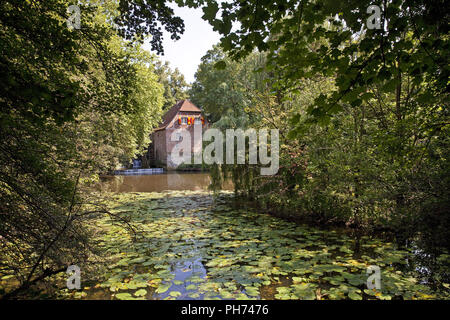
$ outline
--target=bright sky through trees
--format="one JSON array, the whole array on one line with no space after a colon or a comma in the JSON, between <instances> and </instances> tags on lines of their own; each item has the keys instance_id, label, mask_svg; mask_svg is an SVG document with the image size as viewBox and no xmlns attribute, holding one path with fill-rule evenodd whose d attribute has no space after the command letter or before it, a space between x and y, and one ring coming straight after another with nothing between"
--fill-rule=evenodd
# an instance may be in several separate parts
<instances>
[{"instance_id":1,"label":"bright sky through trees","mask_svg":"<svg viewBox=\"0 0 450 320\"><path fill-rule=\"evenodd\" d=\"M221 36L218 33L213 31L211 26L201 18L203 14L202 9L180 8L173 4L175 14L183 19L185 24L186 29L180 40L176 41L172 40L169 33L164 32L164 39L163 43L164 47L165 55L160 57L164 61L169 61L172 68L177 67L185 77L186 81L190 83L194 81L194 76L201 59L212 46L218 42ZM150 47L147 43L144 48L150 51Z\"/></svg>"}]
</instances>

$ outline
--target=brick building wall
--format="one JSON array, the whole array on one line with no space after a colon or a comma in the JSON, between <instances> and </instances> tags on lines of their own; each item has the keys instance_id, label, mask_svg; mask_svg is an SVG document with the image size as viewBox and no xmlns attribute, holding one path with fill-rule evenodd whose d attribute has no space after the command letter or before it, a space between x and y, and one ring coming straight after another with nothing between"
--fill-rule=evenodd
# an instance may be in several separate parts
<instances>
[{"instance_id":1,"label":"brick building wall","mask_svg":"<svg viewBox=\"0 0 450 320\"><path fill-rule=\"evenodd\" d=\"M177 165L172 160L172 151L179 141L171 141L171 136L175 130L181 129L189 131L191 138L191 152L192 156L196 152L201 152L201 141L194 141L194 125L192 124L179 123L179 118L187 118L202 119L202 115L201 110L187 100L182 100L169 110L164 117L163 125L154 132L151 136L152 144L149 153L150 162L154 166L161 166L165 167L169 170L176 169ZM205 118L202 127L204 131L208 124Z\"/></svg>"},{"instance_id":2,"label":"brick building wall","mask_svg":"<svg viewBox=\"0 0 450 320\"><path fill-rule=\"evenodd\" d=\"M151 138L152 142L152 148L151 152L153 153L152 157L154 163L151 163L156 166L164 165L166 165L167 155L166 143L165 136L165 130L163 129L164 130L160 130L153 133Z\"/></svg>"},{"instance_id":3,"label":"brick building wall","mask_svg":"<svg viewBox=\"0 0 450 320\"><path fill-rule=\"evenodd\" d=\"M195 152L200 152L202 147L201 145L201 141L194 141L195 136L194 135L194 125L190 124L179 124L177 119L185 117L197 119L201 119L202 116L201 113L185 112L179 112L174 119L173 123L167 127L165 131L166 133L166 148L167 152L166 157L166 165L168 169L172 169L176 168L176 166L171 159L172 157L172 152L174 148L180 141L171 141L171 136L175 131L180 129L185 130L189 132L191 137L191 151L192 157Z\"/></svg>"}]
</instances>

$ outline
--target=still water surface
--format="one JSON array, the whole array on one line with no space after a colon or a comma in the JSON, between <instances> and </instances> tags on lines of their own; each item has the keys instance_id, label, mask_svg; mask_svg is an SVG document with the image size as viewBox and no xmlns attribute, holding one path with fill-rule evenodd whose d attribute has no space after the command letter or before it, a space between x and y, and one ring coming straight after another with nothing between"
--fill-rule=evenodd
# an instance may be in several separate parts
<instances>
[{"instance_id":1,"label":"still water surface","mask_svg":"<svg viewBox=\"0 0 450 320\"><path fill-rule=\"evenodd\" d=\"M166 174L146 175L124 176L108 176L102 178L102 189L106 191L119 192L161 192L169 190L181 191L179 190L202 191L207 190L211 182L211 179L208 173L164 173ZM224 190L232 190L232 182L226 182L223 187Z\"/></svg>"},{"instance_id":2,"label":"still water surface","mask_svg":"<svg viewBox=\"0 0 450 320\"><path fill-rule=\"evenodd\" d=\"M225 191L214 197L207 190L211 180L207 173L171 173L155 175L123 176L104 177L100 189L114 192L110 203L112 212L130 221L137 231L134 235L105 215L95 219L96 236L94 240L104 253L104 260L95 274L86 273L82 280L83 290L74 291L65 289L65 281L58 282L62 287L56 297L66 299L286 299L410 299L449 298L448 292L432 290L421 281L413 270L423 269L422 264L416 264L410 251L398 248L394 244L379 239L363 237L361 246L355 246L355 240L337 231L319 229L300 225L258 212L234 200L231 192ZM367 277L366 270L369 265L379 266L382 272L382 291L367 290L366 283ZM225 188L233 189L230 182ZM4 284L0 279L0 290Z\"/></svg>"},{"instance_id":3,"label":"still water surface","mask_svg":"<svg viewBox=\"0 0 450 320\"><path fill-rule=\"evenodd\" d=\"M96 231L94 241L102 253L102 262L94 273L85 272L82 279L82 290L68 290L65 286L65 280L54 283L59 287L55 298L72 299L237 299L409 299L449 298L448 291L436 290L426 285L414 270L424 269L423 265L416 263L411 251L396 247L393 243L374 238L363 237L360 247L351 237L336 230L323 230L290 222L256 211L235 200L230 191L225 191L213 197L207 190L212 180L207 173L170 173L154 175L122 176L103 177L100 190L113 192L109 204L113 213L128 220L136 230L134 234L107 216L100 216L91 222ZM382 273L381 281L382 289L377 291L366 289L367 269L369 265L379 266ZM0 275L0 289L5 285ZM225 188L231 190L233 185L229 183Z\"/></svg>"},{"instance_id":4,"label":"still water surface","mask_svg":"<svg viewBox=\"0 0 450 320\"><path fill-rule=\"evenodd\" d=\"M170 173L161 175L119 176L104 178L102 190L117 192L113 207L114 212L124 216L140 229L139 236L135 240L126 232L106 218L98 222L104 230L98 241L111 255L102 280L91 283L91 289L86 290L80 298L95 299L390 299L396 298L415 299L446 297L422 284L412 271L418 267L411 259L411 253L383 240L363 237L361 248L355 251L355 240L339 232L303 226L261 213L234 202L229 192L222 193L219 197L213 197L207 190L211 180L207 173ZM366 289L366 268L370 265L379 266L383 273L383 290L377 292ZM231 190L231 183L224 187ZM72 295L65 298L78 298Z\"/></svg>"}]
</instances>

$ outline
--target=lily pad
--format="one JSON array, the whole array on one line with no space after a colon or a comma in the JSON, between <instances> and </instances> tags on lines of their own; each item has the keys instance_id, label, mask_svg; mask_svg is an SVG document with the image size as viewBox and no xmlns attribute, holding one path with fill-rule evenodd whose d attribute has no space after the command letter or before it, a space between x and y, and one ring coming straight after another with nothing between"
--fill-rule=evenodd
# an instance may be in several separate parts
<instances>
[{"instance_id":1,"label":"lily pad","mask_svg":"<svg viewBox=\"0 0 450 320\"><path fill-rule=\"evenodd\" d=\"M156 293L161 293L159 294L166 292L171 286L170 282L165 284L160 284L158 288L156 289Z\"/></svg>"},{"instance_id":2,"label":"lily pad","mask_svg":"<svg viewBox=\"0 0 450 320\"><path fill-rule=\"evenodd\" d=\"M147 290L143 289L140 289L138 290L133 294L138 297L145 296L147 294Z\"/></svg>"},{"instance_id":3,"label":"lily pad","mask_svg":"<svg viewBox=\"0 0 450 320\"><path fill-rule=\"evenodd\" d=\"M129 300L133 298L130 293L118 293L117 295L116 293L116 298L120 300Z\"/></svg>"},{"instance_id":4,"label":"lily pad","mask_svg":"<svg viewBox=\"0 0 450 320\"><path fill-rule=\"evenodd\" d=\"M177 291L172 291L168 294L173 297L177 297L181 296L181 292Z\"/></svg>"}]
</instances>

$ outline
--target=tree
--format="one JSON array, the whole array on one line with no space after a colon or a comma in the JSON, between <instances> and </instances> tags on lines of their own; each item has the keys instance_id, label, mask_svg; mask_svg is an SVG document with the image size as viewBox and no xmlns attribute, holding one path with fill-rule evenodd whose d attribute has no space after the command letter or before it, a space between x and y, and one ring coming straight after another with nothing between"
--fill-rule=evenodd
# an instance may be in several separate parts
<instances>
[{"instance_id":1,"label":"tree","mask_svg":"<svg viewBox=\"0 0 450 320\"><path fill-rule=\"evenodd\" d=\"M174 16L173 8L168 7L165 0L146 0L136 1L118 0L118 8L119 14L114 16L114 21L118 26L119 33L126 39L130 40L134 39L142 42L148 35L152 35L150 41L152 50L156 51L158 54L165 53L162 45L163 35L160 24L162 24L171 35L171 39L178 40L184 31L184 24L181 18Z\"/></svg>"},{"instance_id":2,"label":"tree","mask_svg":"<svg viewBox=\"0 0 450 320\"><path fill-rule=\"evenodd\" d=\"M433 247L447 247L449 219L447 190L449 181L446 177L449 121L448 106L448 10L439 11L441 1L386 1L381 9L382 29L368 29L366 9L376 3L347 1L343 4L330 1L301 1L283 2L253 1L247 2L235 1L218 4L211 1L204 4L205 17L222 35L221 46L224 51L215 62L217 68L229 70L222 75L226 80L235 61L242 63L257 50L267 52L267 65L261 70L268 75L268 90L248 91L247 101L239 100L236 109L245 110L250 119L261 119L261 115L279 114L264 125L286 128L286 118L290 118L287 139L283 139L281 151L281 166L278 175L265 179L255 176L248 165L237 174L238 190L244 195L257 198L272 211L297 214L315 223L337 223L368 231L387 230L397 235L400 242L422 233L422 240L432 239ZM218 85L207 87L202 80L198 90L203 98L216 95ZM212 68L201 74L203 79L220 79L217 71ZM225 93L229 97L241 93L239 85ZM265 96L265 107L258 107L256 96ZM238 84L244 83L251 78L236 77ZM232 29L233 22L239 22L238 26ZM217 17L220 8L221 18Z\"/></svg>"},{"instance_id":3,"label":"tree","mask_svg":"<svg viewBox=\"0 0 450 320\"><path fill-rule=\"evenodd\" d=\"M114 168L120 160L132 158L146 146L150 131L159 123L162 111L162 90L153 71L154 58L143 51L138 43L122 40L108 22L110 16L117 13L114 2L91 2L92 6L80 4L82 15L82 29L68 30L66 23L66 8L74 2L60 0L38 1L19 1L11 0L0 3L1 46L0 71L0 124L0 225L1 269L14 273L21 285L5 297L17 295L35 283L64 270L71 264L87 264L97 251L90 241L90 233L87 221L91 215L108 213L107 208L100 206L95 196L91 194L90 185L100 173Z\"/></svg>"},{"instance_id":4,"label":"tree","mask_svg":"<svg viewBox=\"0 0 450 320\"><path fill-rule=\"evenodd\" d=\"M265 60L264 56L257 54L250 55L244 62L236 62L230 59L222 50L219 46L214 46L202 59L195 76L197 76L190 91L190 96L193 102L202 108L211 121L216 122L223 116L228 115L232 115L239 117L244 111L245 107L251 106L252 93L256 89L265 87L263 74L256 73L255 70L264 66ZM223 63L223 68L217 68L221 63Z\"/></svg>"},{"instance_id":5,"label":"tree","mask_svg":"<svg viewBox=\"0 0 450 320\"><path fill-rule=\"evenodd\" d=\"M185 80L184 75L176 68L172 70L168 61L164 63L158 59L155 64L155 72L158 76L158 82L163 85L164 89L164 97L165 101L163 106L163 110L166 111L168 110L179 101L183 100L188 98L188 92L189 84Z\"/></svg>"},{"instance_id":6,"label":"tree","mask_svg":"<svg viewBox=\"0 0 450 320\"><path fill-rule=\"evenodd\" d=\"M371 15L366 13L369 6L380 4L372 1L358 1L350 0L342 2L330 1L256 1L239 1L223 2L219 5L213 1L208 1L203 5L204 17L213 27L223 35L221 45L233 58L239 59L251 53L254 48L269 52L269 66L282 72L280 86L289 90L295 89L302 80L316 74L324 76L336 75L336 90L327 94L320 95L308 112L317 120L328 121L330 116L342 110L341 102L357 106L371 98L365 91L367 86L381 84L387 92L396 92L399 97L402 80L409 76L412 85L422 89L416 96L421 103L428 103L430 111L438 104L447 105L448 97L449 57L448 53L449 45L449 12L443 1L402 0L384 1L381 10L381 29L368 29L366 21ZM232 24L239 21L238 30L232 30ZM216 18L220 8L222 17ZM403 104L398 97L398 107Z\"/></svg>"}]
</instances>

